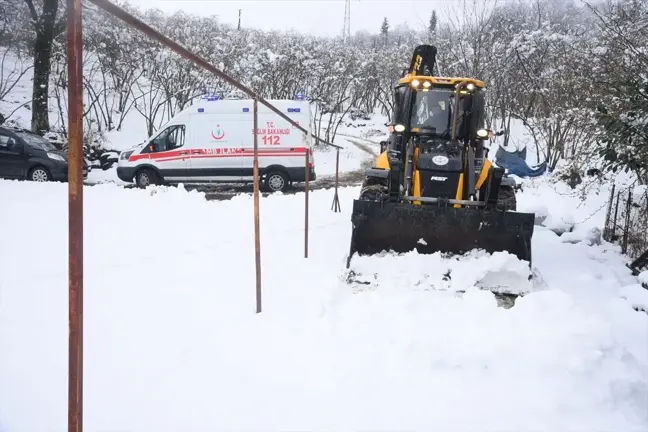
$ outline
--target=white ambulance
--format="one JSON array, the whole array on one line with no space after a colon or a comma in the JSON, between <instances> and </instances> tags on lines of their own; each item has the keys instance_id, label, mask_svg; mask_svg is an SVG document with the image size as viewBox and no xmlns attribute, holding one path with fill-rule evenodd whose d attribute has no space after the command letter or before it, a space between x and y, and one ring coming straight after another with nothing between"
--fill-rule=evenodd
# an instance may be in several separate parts
<instances>
[{"instance_id":1,"label":"white ambulance","mask_svg":"<svg viewBox=\"0 0 648 432\"><path fill-rule=\"evenodd\" d=\"M120 154L117 170L118 177L125 182L134 182L141 188L152 184L175 183L207 183L211 182L246 183L253 181L254 129L252 100L222 100L207 98L185 109L173 118L148 140L134 148ZM306 152L309 151L309 180L316 180L311 138L259 102L258 107L258 142L259 170L262 188L269 191L284 191L292 183L305 181ZM301 100L268 100L276 107L306 130L311 131L311 113L309 101Z\"/></svg>"}]
</instances>

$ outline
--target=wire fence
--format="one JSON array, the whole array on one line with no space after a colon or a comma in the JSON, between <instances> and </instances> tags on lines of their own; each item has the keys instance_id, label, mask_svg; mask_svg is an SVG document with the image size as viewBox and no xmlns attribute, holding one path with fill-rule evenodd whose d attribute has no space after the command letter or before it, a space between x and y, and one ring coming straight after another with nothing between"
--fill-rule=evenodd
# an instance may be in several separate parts
<instances>
[{"instance_id":1,"label":"wire fence","mask_svg":"<svg viewBox=\"0 0 648 432\"><path fill-rule=\"evenodd\" d=\"M605 225L603 235L604 240L620 245L622 253L630 257L633 261L629 266L635 275L648 268L648 188L631 186L620 191L613 185L608 202Z\"/></svg>"}]
</instances>

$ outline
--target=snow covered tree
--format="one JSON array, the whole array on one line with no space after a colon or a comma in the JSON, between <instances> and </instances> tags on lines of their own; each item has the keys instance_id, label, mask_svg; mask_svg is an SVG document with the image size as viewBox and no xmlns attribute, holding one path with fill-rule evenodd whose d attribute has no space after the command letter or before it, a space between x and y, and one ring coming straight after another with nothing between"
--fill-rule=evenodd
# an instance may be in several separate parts
<instances>
[{"instance_id":1,"label":"snow covered tree","mask_svg":"<svg viewBox=\"0 0 648 432\"><path fill-rule=\"evenodd\" d=\"M436 10L433 10L431 14L428 27L428 31L429 31L431 35L435 35L436 33L438 21L437 16Z\"/></svg>"},{"instance_id":2,"label":"snow covered tree","mask_svg":"<svg viewBox=\"0 0 648 432\"><path fill-rule=\"evenodd\" d=\"M635 173L643 184L648 183L648 78L645 73L648 68L648 7L645 1L637 0L624 0L614 4L609 4L605 11L592 8L599 19L602 32L601 40L594 54L598 56L596 70L599 75L599 103L597 109L596 118L601 130L599 137L600 153L605 159L607 167L614 170L621 169Z\"/></svg>"},{"instance_id":3,"label":"snow covered tree","mask_svg":"<svg viewBox=\"0 0 648 432\"><path fill-rule=\"evenodd\" d=\"M386 39L388 38L389 30L389 24L387 18L385 17L381 25L381 27L380 32L384 39Z\"/></svg>"}]
</instances>

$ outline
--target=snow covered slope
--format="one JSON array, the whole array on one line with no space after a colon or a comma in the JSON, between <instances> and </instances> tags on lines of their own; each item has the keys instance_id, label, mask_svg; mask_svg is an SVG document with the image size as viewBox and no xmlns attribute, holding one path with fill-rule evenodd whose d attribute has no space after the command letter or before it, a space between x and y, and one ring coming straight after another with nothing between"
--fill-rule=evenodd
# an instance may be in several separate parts
<instances>
[{"instance_id":1,"label":"snow covered slope","mask_svg":"<svg viewBox=\"0 0 648 432\"><path fill-rule=\"evenodd\" d=\"M254 314L254 265L252 197L243 195L224 202L206 202L200 193L173 188L128 191L111 184L85 188L85 430L147 432L269 430L607 431L636 432L648 430L648 315L634 311L626 290L637 285L614 246L564 241L549 228L538 226L533 240L534 262L544 281L543 289L518 299L513 309L498 308L492 293L472 288L475 258L453 262L454 271L465 276L446 292L432 289L440 269L450 264L438 256L409 269L407 284L395 266L410 262L406 256L370 258L381 273L381 285L358 292L341 280L349 244L351 200L358 195L358 187L340 190L342 213L331 213L332 190L312 192L310 259L303 259L303 195L271 196L260 201L264 313ZM2 432L57 432L66 430L67 371L67 185L0 181L0 225L6 227L0 249L0 426ZM520 204L527 208L541 198L549 214L571 202L539 183ZM498 265L496 256L480 258L479 268ZM570 216L578 222L592 210L583 207Z\"/></svg>"}]
</instances>

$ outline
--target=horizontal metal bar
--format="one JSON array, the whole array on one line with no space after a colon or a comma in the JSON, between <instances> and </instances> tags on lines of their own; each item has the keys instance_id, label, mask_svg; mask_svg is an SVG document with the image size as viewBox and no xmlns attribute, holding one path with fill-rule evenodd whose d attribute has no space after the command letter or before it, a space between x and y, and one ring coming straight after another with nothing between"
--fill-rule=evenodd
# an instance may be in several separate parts
<instances>
[{"instance_id":1,"label":"horizontal metal bar","mask_svg":"<svg viewBox=\"0 0 648 432\"><path fill-rule=\"evenodd\" d=\"M432 197L419 197L407 196L403 199L410 201L418 201L426 203L437 203L442 201L446 201L447 203L455 205L456 204L460 205L475 206L479 207L480 206L485 206L487 203L480 201L472 201L464 200L450 199L444 200Z\"/></svg>"}]
</instances>

